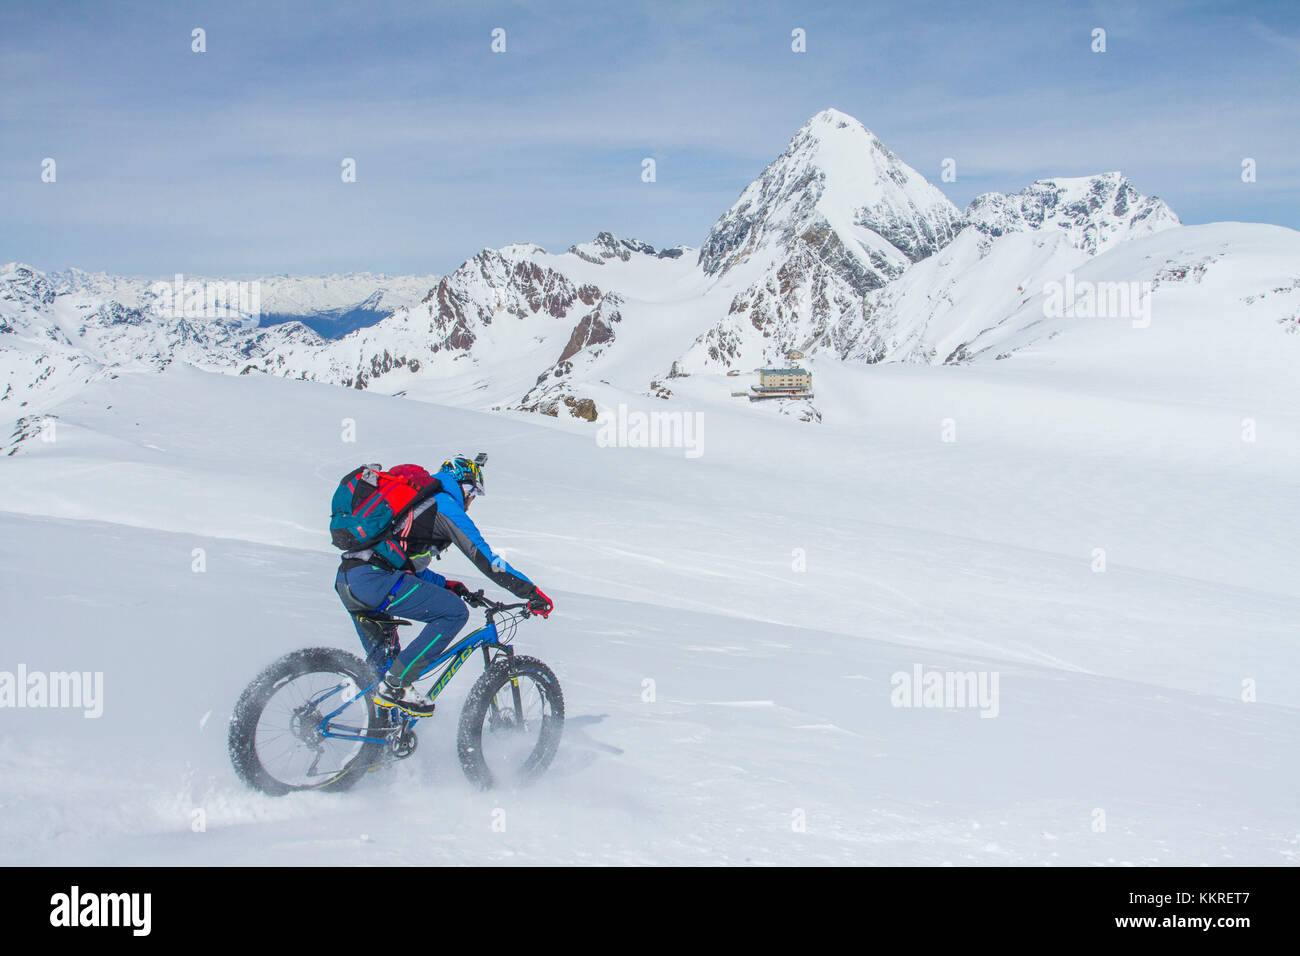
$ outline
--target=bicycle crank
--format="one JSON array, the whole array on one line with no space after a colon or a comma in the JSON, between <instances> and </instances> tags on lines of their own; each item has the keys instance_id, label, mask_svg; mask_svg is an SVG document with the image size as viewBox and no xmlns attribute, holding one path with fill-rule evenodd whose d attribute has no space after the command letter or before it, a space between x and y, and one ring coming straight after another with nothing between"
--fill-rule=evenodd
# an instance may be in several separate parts
<instances>
[{"instance_id":1,"label":"bicycle crank","mask_svg":"<svg viewBox=\"0 0 1300 956\"><path fill-rule=\"evenodd\" d=\"M388 746L389 752L395 759L403 759L410 756L416 749L418 744L418 739L410 723L404 722L401 726L390 732L388 736Z\"/></svg>"}]
</instances>

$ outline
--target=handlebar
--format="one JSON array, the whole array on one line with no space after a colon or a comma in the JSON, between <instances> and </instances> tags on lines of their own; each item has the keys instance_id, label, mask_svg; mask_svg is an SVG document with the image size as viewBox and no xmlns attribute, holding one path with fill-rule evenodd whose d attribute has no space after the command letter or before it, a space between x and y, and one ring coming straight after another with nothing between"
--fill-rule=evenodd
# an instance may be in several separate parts
<instances>
[{"instance_id":1,"label":"handlebar","mask_svg":"<svg viewBox=\"0 0 1300 956\"><path fill-rule=\"evenodd\" d=\"M464 599L472 608L486 608L490 617L502 612L521 611L524 618L530 617L533 613L529 608L531 603L527 601L509 604L494 601L486 597L482 589L473 592Z\"/></svg>"}]
</instances>

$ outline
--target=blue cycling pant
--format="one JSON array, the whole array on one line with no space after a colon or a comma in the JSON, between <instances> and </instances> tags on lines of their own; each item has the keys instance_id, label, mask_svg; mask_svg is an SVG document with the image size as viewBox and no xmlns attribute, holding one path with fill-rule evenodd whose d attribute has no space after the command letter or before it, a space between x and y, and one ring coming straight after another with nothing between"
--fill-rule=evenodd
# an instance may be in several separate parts
<instances>
[{"instance_id":1,"label":"blue cycling pant","mask_svg":"<svg viewBox=\"0 0 1300 956\"><path fill-rule=\"evenodd\" d=\"M357 605L425 623L425 627L401 652L387 671L397 683L407 684L419 677L454 641L468 620L469 610L461 599L440 585L412 573L389 571L369 564L338 572L335 588L349 611L358 610ZM354 617L358 634L373 666L380 667L373 635Z\"/></svg>"}]
</instances>

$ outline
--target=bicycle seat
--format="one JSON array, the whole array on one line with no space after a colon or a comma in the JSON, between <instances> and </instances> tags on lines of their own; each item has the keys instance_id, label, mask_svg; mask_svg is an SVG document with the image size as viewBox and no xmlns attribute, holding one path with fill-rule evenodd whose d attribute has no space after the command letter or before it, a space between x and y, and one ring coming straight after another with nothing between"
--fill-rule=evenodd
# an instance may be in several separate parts
<instances>
[{"instance_id":1,"label":"bicycle seat","mask_svg":"<svg viewBox=\"0 0 1300 956\"><path fill-rule=\"evenodd\" d=\"M353 616L359 620L370 621L381 624L391 624L397 626L407 626L413 623L411 621L380 613L354 612Z\"/></svg>"}]
</instances>

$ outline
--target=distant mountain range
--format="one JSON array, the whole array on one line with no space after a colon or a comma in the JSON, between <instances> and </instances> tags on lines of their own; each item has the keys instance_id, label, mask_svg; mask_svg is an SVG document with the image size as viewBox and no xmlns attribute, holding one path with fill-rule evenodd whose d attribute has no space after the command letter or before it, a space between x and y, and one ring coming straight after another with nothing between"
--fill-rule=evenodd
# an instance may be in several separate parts
<instances>
[{"instance_id":1,"label":"distant mountain range","mask_svg":"<svg viewBox=\"0 0 1300 956\"><path fill-rule=\"evenodd\" d=\"M798 348L812 361L961 363L1008 358L1027 349L1061 348L1085 328L1136 328L1135 316L1093 310L1094 326L1079 322L1088 312L1052 308L1067 277L1088 276L1086 288L1134 290L1134 309L1181 301L1168 290L1213 279L1218 327L1226 337L1241 323L1265 324L1279 335L1294 332L1300 317L1300 233L1279 227L1231 224L1185 228L1164 201L1143 195L1117 171L1084 178L1038 180L1017 194L984 193L962 211L855 119L834 109L816 114L714 225L699 247L660 248L605 232L558 255L526 243L479 251L448 276L402 277L362 275L262 278L261 326L159 315L150 281L74 271L47 274L15 263L0 267L0 399L23 416L96 376L128 367L161 368L174 361L228 373L277 375L485 408L515 408L590 418L590 396L604 386L666 398L673 378L772 364Z\"/></svg>"},{"instance_id":2,"label":"distant mountain range","mask_svg":"<svg viewBox=\"0 0 1300 956\"><path fill-rule=\"evenodd\" d=\"M381 274L358 273L313 277L275 276L241 277L241 281L257 281L261 291L260 324L265 326L298 320L325 338L336 338L376 322L399 309L418 303L439 280L439 276L392 276ZM69 269L46 274L56 294L74 294L92 298L115 301L125 306L150 310L156 298L152 288L158 281L175 285L175 275L157 278L125 277ZM232 281L228 278L184 276L184 280L203 283Z\"/></svg>"}]
</instances>

